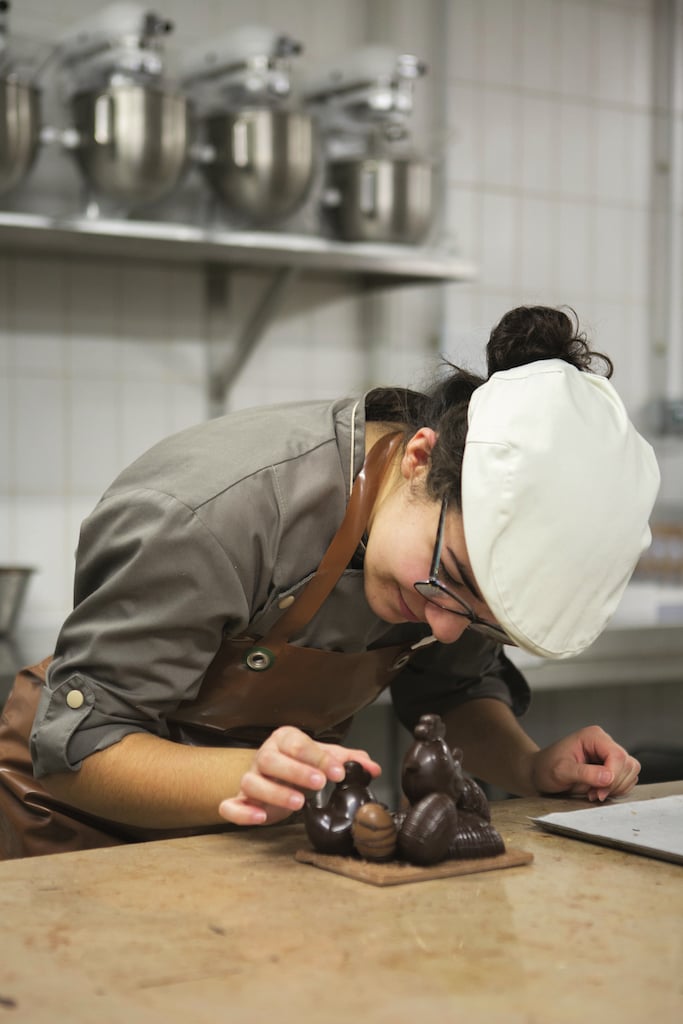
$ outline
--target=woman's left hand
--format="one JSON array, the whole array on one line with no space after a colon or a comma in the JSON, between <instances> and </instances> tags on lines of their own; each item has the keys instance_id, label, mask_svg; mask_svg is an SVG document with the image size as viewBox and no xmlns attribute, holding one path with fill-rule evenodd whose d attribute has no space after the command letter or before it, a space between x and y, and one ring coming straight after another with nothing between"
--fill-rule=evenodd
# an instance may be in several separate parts
<instances>
[{"instance_id":1,"label":"woman's left hand","mask_svg":"<svg viewBox=\"0 0 683 1024\"><path fill-rule=\"evenodd\" d=\"M627 793L636 785L641 766L638 761L612 739L604 730L597 726L591 726L582 729L533 754L532 779L538 792L549 794L566 793L571 795L587 797L591 801L602 801L611 796L619 796Z\"/></svg>"}]
</instances>

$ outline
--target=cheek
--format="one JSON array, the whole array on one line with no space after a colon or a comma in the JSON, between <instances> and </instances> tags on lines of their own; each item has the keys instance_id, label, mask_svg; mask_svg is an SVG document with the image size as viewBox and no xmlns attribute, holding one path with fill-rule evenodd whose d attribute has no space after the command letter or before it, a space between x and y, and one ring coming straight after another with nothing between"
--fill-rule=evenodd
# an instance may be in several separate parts
<instances>
[{"instance_id":1,"label":"cheek","mask_svg":"<svg viewBox=\"0 0 683 1024\"><path fill-rule=\"evenodd\" d=\"M370 602L383 598L395 605L397 587L403 591L404 599L413 604L416 597L413 586L416 581L426 579L428 575L436 527L425 527L422 505L398 502L390 507L386 505L382 515L377 517L370 533L365 559L366 594Z\"/></svg>"},{"instance_id":2,"label":"cheek","mask_svg":"<svg viewBox=\"0 0 683 1024\"><path fill-rule=\"evenodd\" d=\"M414 582L427 577L429 569L428 559L421 558L410 548L402 543L400 537L393 535L390 541L383 542L379 537L375 543L369 542L365 559L365 575L381 585L399 586L408 590L412 590Z\"/></svg>"}]
</instances>

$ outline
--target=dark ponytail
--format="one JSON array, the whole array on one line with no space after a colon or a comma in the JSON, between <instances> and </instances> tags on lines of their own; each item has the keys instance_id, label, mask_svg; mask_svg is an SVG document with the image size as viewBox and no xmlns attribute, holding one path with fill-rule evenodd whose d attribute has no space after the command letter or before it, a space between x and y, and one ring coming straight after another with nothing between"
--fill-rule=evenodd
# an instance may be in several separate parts
<instances>
[{"instance_id":1,"label":"dark ponytail","mask_svg":"<svg viewBox=\"0 0 683 1024\"><path fill-rule=\"evenodd\" d=\"M425 393L399 388L376 388L366 396L366 419L395 425L403 429L407 442L420 427L431 427L439 436L432 452L427 488L430 497L440 500L447 496L451 504L461 509L461 475L467 429L467 413L472 393L487 380L444 360L445 375ZM547 359L561 359L583 371L600 372L592 366L594 360L602 364L604 377L612 376L613 364L608 357L589 348L585 335L579 331L577 315L570 309L572 319L561 310L540 306L516 308L506 314L492 330L486 350L488 375L522 365Z\"/></svg>"}]
</instances>

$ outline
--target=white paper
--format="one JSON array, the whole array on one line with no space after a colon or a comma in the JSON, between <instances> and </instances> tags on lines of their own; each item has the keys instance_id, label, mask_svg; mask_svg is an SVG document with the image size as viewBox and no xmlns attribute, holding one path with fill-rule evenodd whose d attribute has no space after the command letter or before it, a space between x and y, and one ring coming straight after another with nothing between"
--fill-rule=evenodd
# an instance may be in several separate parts
<instances>
[{"instance_id":1,"label":"white paper","mask_svg":"<svg viewBox=\"0 0 683 1024\"><path fill-rule=\"evenodd\" d=\"M674 795L655 799L605 805L569 812L559 812L531 819L545 829L574 837L608 845L675 862L683 863L683 795Z\"/></svg>"}]
</instances>

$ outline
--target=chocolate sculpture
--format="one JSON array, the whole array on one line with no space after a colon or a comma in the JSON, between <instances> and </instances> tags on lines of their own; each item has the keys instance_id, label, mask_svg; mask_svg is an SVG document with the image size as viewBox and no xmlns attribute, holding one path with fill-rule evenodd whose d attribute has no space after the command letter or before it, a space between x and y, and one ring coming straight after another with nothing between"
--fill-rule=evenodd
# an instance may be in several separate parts
<instances>
[{"instance_id":1,"label":"chocolate sculpture","mask_svg":"<svg viewBox=\"0 0 683 1024\"><path fill-rule=\"evenodd\" d=\"M309 838L316 849L321 852L348 856L354 853L354 844L351 831L356 813L361 806L375 801L368 788L371 777L367 771L358 763L350 761L345 763L345 778L336 785L327 803L323 806L317 806L309 801L304 806L304 822Z\"/></svg>"},{"instance_id":2,"label":"chocolate sculpture","mask_svg":"<svg viewBox=\"0 0 683 1024\"><path fill-rule=\"evenodd\" d=\"M387 861L395 857L424 867L449 858L491 857L505 852L503 839L491 824L488 801L483 791L475 781L464 776L462 766L462 752L456 748L451 751L446 744L444 723L438 715L423 715L414 729L414 742L404 757L402 772L402 786L409 805L406 810L391 812L383 805L375 801L369 789L370 775L356 762L346 762L346 778L335 787L327 803L320 807L310 801L304 807L304 821L310 841L317 851L345 856L358 855L368 860Z\"/></svg>"}]
</instances>

